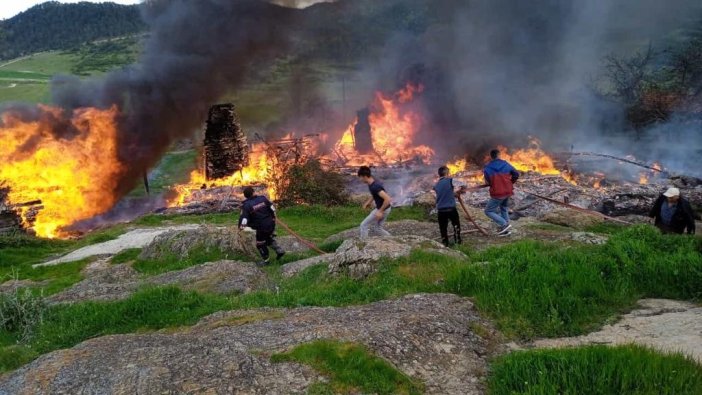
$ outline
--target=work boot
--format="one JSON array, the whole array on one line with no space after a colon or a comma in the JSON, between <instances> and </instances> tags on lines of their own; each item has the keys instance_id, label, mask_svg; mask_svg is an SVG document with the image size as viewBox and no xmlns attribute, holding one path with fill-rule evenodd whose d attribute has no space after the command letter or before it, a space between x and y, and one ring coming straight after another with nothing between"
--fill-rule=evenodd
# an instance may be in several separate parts
<instances>
[{"instance_id":1,"label":"work boot","mask_svg":"<svg viewBox=\"0 0 702 395\"><path fill-rule=\"evenodd\" d=\"M276 253L276 259L279 260L286 254L285 250L277 244L277 241L273 240L271 244L271 246Z\"/></svg>"},{"instance_id":2,"label":"work boot","mask_svg":"<svg viewBox=\"0 0 702 395\"><path fill-rule=\"evenodd\" d=\"M270 264L269 260L265 259L267 260L260 261L256 263L257 268L258 267L262 267L266 266Z\"/></svg>"}]
</instances>

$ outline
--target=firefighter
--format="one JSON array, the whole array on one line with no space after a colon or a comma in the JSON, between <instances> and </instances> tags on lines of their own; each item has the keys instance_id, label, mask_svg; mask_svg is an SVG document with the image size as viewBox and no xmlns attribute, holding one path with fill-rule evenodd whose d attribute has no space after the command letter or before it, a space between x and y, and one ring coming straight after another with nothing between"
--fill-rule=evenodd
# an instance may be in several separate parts
<instances>
[{"instance_id":1,"label":"firefighter","mask_svg":"<svg viewBox=\"0 0 702 395\"><path fill-rule=\"evenodd\" d=\"M248 226L256 231L256 246L263 260L256 265L261 266L269 265L269 246L276 252L276 259L280 259L285 255L285 251L278 245L275 239L275 208L271 202L264 196L255 195L253 187L247 187L242 191L246 200L242 203L239 221L239 228L242 229Z\"/></svg>"}]
</instances>

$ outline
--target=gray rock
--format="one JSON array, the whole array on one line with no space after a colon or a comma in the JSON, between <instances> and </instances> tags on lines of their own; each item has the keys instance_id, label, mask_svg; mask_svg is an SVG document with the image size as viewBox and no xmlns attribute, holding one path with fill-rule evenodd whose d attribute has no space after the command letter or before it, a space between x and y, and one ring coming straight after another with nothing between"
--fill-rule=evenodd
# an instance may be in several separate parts
<instances>
[{"instance_id":1,"label":"gray rock","mask_svg":"<svg viewBox=\"0 0 702 395\"><path fill-rule=\"evenodd\" d=\"M110 265L108 261L106 266L100 269L90 266L84 270L85 279L66 290L47 298L50 303L67 303L91 300L96 301L111 301L125 299L140 288L151 285L156 286L166 286L171 285L190 290L225 294L238 293L243 294L259 290L271 288L271 284L265 273L250 263L223 260L216 262L199 265L177 271L169 272L151 277L143 277L128 265Z\"/></svg>"},{"instance_id":2,"label":"gray rock","mask_svg":"<svg viewBox=\"0 0 702 395\"><path fill-rule=\"evenodd\" d=\"M271 283L265 273L251 263L247 263L223 260L216 262L202 264L178 271L170 272L146 279L145 283L159 286L176 285L184 289L188 289L215 293L228 294L234 293L243 294L271 287Z\"/></svg>"},{"instance_id":3,"label":"gray rock","mask_svg":"<svg viewBox=\"0 0 702 395\"><path fill-rule=\"evenodd\" d=\"M422 236L431 239L440 238L438 223L422 222L414 220L401 220L397 221L388 222L385 227L393 236L400 236L409 235ZM359 227L347 230L331 236L324 240L325 244L359 237L360 234Z\"/></svg>"},{"instance_id":4,"label":"gray rock","mask_svg":"<svg viewBox=\"0 0 702 395\"><path fill-rule=\"evenodd\" d=\"M321 264L328 263L333 256L333 254L325 254L289 263L282 266L281 270L281 274L285 277L292 277L300 273L306 269L313 266Z\"/></svg>"},{"instance_id":5,"label":"gray rock","mask_svg":"<svg viewBox=\"0 0 702 395\"><path fill-rule=\"evenodd\" d=\"M588 232L575 232L571 234L572 240L585 244L602 245L606 243L609 237Z\"/></svg>"},{"instance_id":6,"label":"gray rock","mask_svg":"<svg viewBox=\"0 0 702 395\"><path fill-rule=\"evenodd\" d=\"M420 236L411 236L395 236L372 238L366 240L352 239L344 241L330 259L329 274L347 273L354 278L363 278L377 270L376 263L382 259L394 259L409 256L413 249L421 249L428 252L432 252L465 259L465 255L457 251L449 249L437 242Z\"/></svg>"},{"instance_id":7,"label":"gray rock","mask_svg":"<svg viewBox=\"0 0 702 395\"><path fill-rule=\"evenodd\" d=\"M421 294L360 306L337 308L264 309L219 313L207 317L194 327L176 333L165 331L158 333L105 336L84 342L70 349L52 352L16 371L0 377L0 394L135 394L139 393L276 394L304 393L312 383L323 379L320 374L306 366L295 363L270 363L270 355L310 341L328 339L361 343L405 373L425 383L427 394L475 394L484 392L484 378L487 372L487 361L495 351L489 347L489 341L474 332L470 328L490 328L490 324L481 319L469 299L447 294Z\"/></svg>"},{"instance_id":8,"label":"gray rock","mask_svg":"<svg viewBox=\"0 0 702 395\"><path fill-rule=\"evenodd\" d=\"M146 247L142 251L138 258L143 259L158 259L166 255L174 254L178 257L185 258L196 248L217 249L226 254L231 254L232 257L244 255L255 259L257 255L254 232L240 231L235 227L221 227L204 226L193 229L170 231L159 235Z\"/></svg>"}]
</instances>

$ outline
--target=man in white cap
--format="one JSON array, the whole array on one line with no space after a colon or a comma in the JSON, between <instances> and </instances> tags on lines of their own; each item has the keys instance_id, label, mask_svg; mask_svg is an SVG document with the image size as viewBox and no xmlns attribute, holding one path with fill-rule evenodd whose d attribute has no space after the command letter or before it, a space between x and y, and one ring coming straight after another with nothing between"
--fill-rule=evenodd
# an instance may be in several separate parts
<instances>
[{"instance_id":1,"label":"man in white cap","mask_svg":"<svg viewBox=\"0 0 702 395\"><path fill-rule=\"evenodd\" d=\"M688 234L695 234L695 216L691 207L688 201L680 196L680 192L678 188L671 187L658 198L649 214L649 216L655 219L655 225L664 233L674 233L681 234L687 231Z\"/></svg>"}]
</instances>

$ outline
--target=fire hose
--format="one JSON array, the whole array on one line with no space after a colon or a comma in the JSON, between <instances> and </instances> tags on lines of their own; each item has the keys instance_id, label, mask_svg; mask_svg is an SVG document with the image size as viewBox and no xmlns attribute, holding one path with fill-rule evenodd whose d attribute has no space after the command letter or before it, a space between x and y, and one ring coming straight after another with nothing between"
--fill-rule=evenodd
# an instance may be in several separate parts
<instances>
[{"instance_id":1,"label":"fire hose","mask_svg":"<svg viewBox=\"0 0 702 395\"><path fill-rule=\"evenodd\" d=\"M327 254L320 249L314 244L312 242L308 241L295 232L286 224L283 221L276 217L276 222L288 232L302 243L314 251L322 255Z\"/></svg>"}]
</instances>

